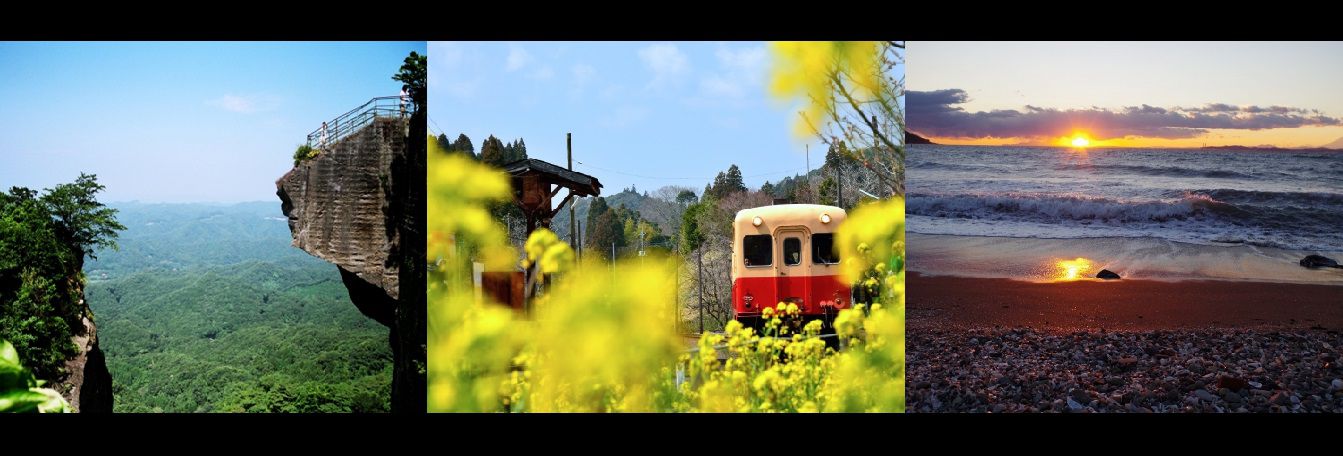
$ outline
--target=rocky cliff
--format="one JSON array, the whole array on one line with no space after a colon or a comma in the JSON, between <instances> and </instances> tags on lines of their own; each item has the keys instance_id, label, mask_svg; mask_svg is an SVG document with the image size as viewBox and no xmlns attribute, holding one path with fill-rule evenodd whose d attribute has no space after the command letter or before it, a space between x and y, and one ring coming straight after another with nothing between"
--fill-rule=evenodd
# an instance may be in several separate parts
<instances>
[{"instance_id":1,"label":"rocky cliff","mask_svg":"<svg viewBox=\"0 0 1343 456\"><path fill-rule=\"evenodd\" d=\"M425 129L422 113L410 119L378 118L360 130L328 146L316 157L305 161L277 180L277 192L294 239L293 245L338 266L353 304L365 315L389 327L394 360L392 406L396 412L423 412L425 408L426 311L425 307L424 254Z\"/></svg>"},{"instance_id":2,"label":"rocky cliff","mask_svg":"<svg viewBox=\"0 0 1343 456\"><path fill-rule=\"evenodd\" d=\"M80 321L71 324L73 340L78 350L77 354L64 363L65 377L58 382L56 388L78 413L110 413L113 408L112 379L103 354L99 347L97 328L92 319L92 313L83 297L83 287L82 278L70 277L69 284L81 298L76 305L82 307Z\"/></svg>"}]
</instances>

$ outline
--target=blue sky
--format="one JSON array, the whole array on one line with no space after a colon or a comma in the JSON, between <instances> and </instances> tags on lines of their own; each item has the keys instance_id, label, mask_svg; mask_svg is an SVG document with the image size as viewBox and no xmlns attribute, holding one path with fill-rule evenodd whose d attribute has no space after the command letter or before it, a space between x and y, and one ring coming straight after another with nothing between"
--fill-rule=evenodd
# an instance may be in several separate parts
<instances>
[{"instance_id":1,"label":"blue sky","mask_svg":"<svg viewBox=\"0 0 1343 456\"><path fill-rule=\"evenodd\" d=\"M337 116L376 96L396 95L402 84L391 79L411 50L425 54L425 43L0 43L0 162L0 187L23 186L38 189L73 180L82 172L95 173L107 188L101 201L197 202L277 201L274 182L292 167L292 152L321 122Z\"/></svg>"},{"instance_id":2,"label":"blue sky","mask_svg":"<svg viewBox=\"0 0 1343 456\"><path fill-rule=\"evenodd\" d=\"M821 164L825 150L818 140L795 138L791 130L798 108L769 97L767 90L770 55L764 42L586 43L487 43L433 42L429 44L429 108L431 133L446 132L451 139L464 132L477 148L491 134L506 142L523 137L530 156L564 166L566 160L565 133L573 133L575 169L599 177L607 195L633 185L650 192L666 185L685 185L699 192L717 173L738 164L750 187L806 171L805 144L810 143L813 169Z\"/></svg>"}]
</instances>

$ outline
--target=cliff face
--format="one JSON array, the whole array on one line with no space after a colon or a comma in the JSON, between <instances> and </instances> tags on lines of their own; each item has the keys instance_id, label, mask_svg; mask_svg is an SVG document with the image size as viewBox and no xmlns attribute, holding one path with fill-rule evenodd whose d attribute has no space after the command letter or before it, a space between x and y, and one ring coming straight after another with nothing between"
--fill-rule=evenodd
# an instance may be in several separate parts
<instances>
[{"instance_id":1,"label":"cliff face","mask_svg":"<svg viewBox=\"0 0 1343 456\"><path fill-rule=\"evenodd\" d=\"M72 326L74 334L73 341L78 349L78 353L64 364L66 375L56 388L78 413L111 413L113 408L112 380L106 364L104 355L99 348L97 328L91 318L92 314L82 297L77 304L83 308L81 320ZM82 284L78 278L71 278L71 285L75 287L79 296L83 296Z\"/></svg>"},{"instance_id":2,"label":"cliff face","mask_svg":"<svg viewBox=\"0 0 1343 456\"><path fill-rule=\"evenodd\" d=\"M420 114L410 119L379 118L355 133L332 144L318 156L300 164L277 181L277 192L294 239L292 245L338 266L353 303L365 315L389 327L394 360L392 406L397 412L422 412L425 408L425 308L423 204L424 182L424 121Z\"/></svg>"}]
</instances>

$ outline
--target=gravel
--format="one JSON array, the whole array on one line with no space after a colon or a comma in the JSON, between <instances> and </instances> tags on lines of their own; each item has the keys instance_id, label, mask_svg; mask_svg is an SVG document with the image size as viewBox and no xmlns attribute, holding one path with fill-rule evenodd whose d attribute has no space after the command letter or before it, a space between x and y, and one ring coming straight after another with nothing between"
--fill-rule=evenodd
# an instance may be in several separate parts
<instances>
[{"instance_id":1,"label":"gravel","mask_svg":"<svg viewBox=\"0 0 1343 456\"><path fill-rule=\"evenodd\" d=\"M1055 333L1024 329L962 330L925 328L907 333L907 404L910 412L1136 412L1343 412L1343 372L1336 347L1343 347L1343 334L1336 331L1184 330Z\"/></svg>"}]
</instances>

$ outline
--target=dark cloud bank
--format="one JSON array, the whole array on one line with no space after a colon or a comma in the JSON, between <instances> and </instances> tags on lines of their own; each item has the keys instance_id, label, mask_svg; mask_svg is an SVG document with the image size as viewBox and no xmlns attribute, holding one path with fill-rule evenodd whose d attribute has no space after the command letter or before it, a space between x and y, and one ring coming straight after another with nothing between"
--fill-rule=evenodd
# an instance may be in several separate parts
<instances>
[{"instance_id":1,"label":"dark cloud bank","mask_svg":"<svg viewBox=\"0 0 1343 456\"><path fill-rule=\"evenodd\" d=\"M1176 139L1200 136L1210 129L1234 129L1251 130L1308 126L1329 126L1342 124L1339 119L1326 116L1318 110L1278 106L1239 106L1217 103L1191 108L1182 107L1166 108L1144 105L1113 110L1096 108L1062 110L1027 106L1022 110L1001 110L969 112L958 106L968 101L968 94L959 88L931 91L906 91L908 129L921 135L940 137L1054 137L1069 134L1073 128L1083 129L1098 139L1137 136Z\"/></svg>"}]
</instances>

